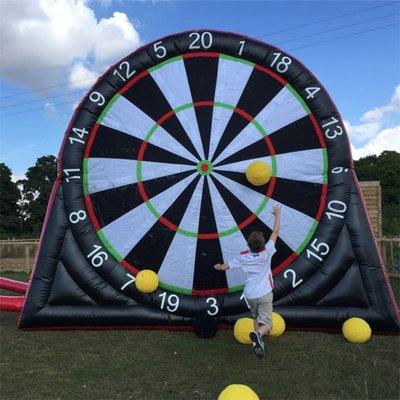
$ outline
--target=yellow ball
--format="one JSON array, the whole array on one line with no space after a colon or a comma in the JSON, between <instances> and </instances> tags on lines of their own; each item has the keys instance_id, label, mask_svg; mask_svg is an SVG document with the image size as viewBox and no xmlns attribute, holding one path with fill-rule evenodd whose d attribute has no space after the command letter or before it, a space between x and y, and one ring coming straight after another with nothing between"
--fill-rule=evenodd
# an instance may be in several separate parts
<instances>
[{"instance_id":1,"label":"yellow ball","mask_svg":"<svg viewBox=\"0 0 400 400\"><path fill-rule=\"evenodd\" d=\"M360 318L354 317L345 321L342 327L342 332L344 336L349 342L354 343L365 343L370 339L371 335L371 329L368 323L364 320Z\"/></svg>"},{"instance_id":2,"label":"yellow ball","mask_svg":"<svg viewBox=\"0 0 400 400\"><path fill-rule=\"evenodd\" d=\"M258 395L249 387L245 385L239 384L233 384L226 387L219 395L218 400L259 400Z\"/></svg>"},{"instance_id":3,"label":"yellow ball","mask_svg":"<svg viewBox=\"0 0 400 400\"><path fill-rule=\"evenodd\" d=\"M280 336L285 330L286 326L285 321L279 313L273 312L272 315L272 327L270 331L269 336L274 337Z\"/></svg>"},{"instance_id":4,"label":"yellow ball","mask_svg":"<svg viewBox=\"0 0 400 400\"><path fill-rule=\"evenodd\" d=\"M155 272L151 270L141 270L136 276L135 284L138 290L144 293L151 293L153 292L157 289L159 281L158 275Z\"/></svg>"},{"instance_id":5,"label":"yellow ball","mask_svg":"<svg viewBox=\"0 0 400 400\"><path fill-rule=\"evenodd\" d=\"M243 344L250 344L252 343L249 337L250 331L251 333L254 329L253 320L250 318L239 318L241 319L237 320L234 326L234 335L237 341Z\"/></svg>"},{"instance_id":6,"label":"yellow ball","mask_svg":"<svg viewBox=\"0 0 400 400\"><path fill-rule=\"evenodd\" d=\"M260 161L255 161L248 166L246 170L246 178L252 185L256 186L260 186L264 185L269 182L271 176L271 172L270 168L266 162Z\"/></svg>"}]
</instances>

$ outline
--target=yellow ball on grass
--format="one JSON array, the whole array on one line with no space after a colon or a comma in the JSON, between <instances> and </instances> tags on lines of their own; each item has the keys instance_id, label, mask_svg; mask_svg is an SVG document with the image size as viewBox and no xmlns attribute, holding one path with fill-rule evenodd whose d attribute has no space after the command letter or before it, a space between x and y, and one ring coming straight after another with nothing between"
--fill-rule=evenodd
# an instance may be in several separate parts
<instances>
[{"instance_id":1,"label":"yellow ball on grass","mask_svg":"<svg viewBox=\"0 0 400 400\"><path fill-rule=\"evenodd\" d=\"M259 400L258 395L249 387L245 385L239 384L233 384L226 387L219 395L218 400Z\"/></svg>"},{"instance_id":2,"label":"yellow ball on grass","mask_svg":"<svg viewBox=\"0 0 400 400\"><path fill-rule=\"evenodd\" d=\"M157 288L159 283L159 279L157 274L154 271L150 270L142 270L136 275L135 284L138 290L144 293L150 293L154 292Z\"/></svg>"},{"instance_id":3,"label":"yellow ball on grass","mask_svg":"<svg viewBox=\"0 0 400 400\"><path fill-rule=\"evenodd\" d=\"M250 344L252 343L249 337L250 332L254 331L253 319L249 318L241 318L236 321L236 322L234 326L234 336L238 342L242 343L243 344Z\"/></svg>"},{"instance_id":4,"label":"yellow ball on grass","mask_svg":"<svg viewBox=\"0 0 400 400\"><path fill-rule=\"evenodd\" d=\"M272 315L272 327L270 331L269 336L274 337L280 336L285 330L286 326L285 321L279 313L273 312Z\"/></svg>"},{"instance_id":5,"label":"yellow ball on grass","mask_svg":"<svg viewBox=\"0 0 400 400\"><path fill-rule=\"evenodd\" d=\"M271 177L271 172L270 168L266 162L260 161L255 161L248 166L246 170L246 178L252 185L256 186L260 186L264 185L268 183Z\"/></svg>"},{"instance_id":6,"label":"yellow ball on grass","mask_svg":"<svg viewBox=\"0 0 400 400\"><path fill-rule=\"evenodd\" d=\"M371 335L371 329L368 323L364 320L360 318L354 317L345 321L342 327L342 332L344 336L349 342L354 343L365 343L370 339Z\"/></svg>"}]
</instances>

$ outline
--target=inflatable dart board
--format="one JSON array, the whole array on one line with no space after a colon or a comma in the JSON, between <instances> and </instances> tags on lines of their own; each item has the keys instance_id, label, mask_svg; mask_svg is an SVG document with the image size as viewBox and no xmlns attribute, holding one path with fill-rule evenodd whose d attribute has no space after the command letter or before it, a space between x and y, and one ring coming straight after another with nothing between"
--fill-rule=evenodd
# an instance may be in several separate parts
<instances>
[{"instance_id":1,"label":"inflatable dart board","mask_svg":"<svg viewBox=\"0 0 400 400\"><path fill-rule=\"evenodd\" d=\"M397 308L374 240L353 168L348 139L339 113L319 81L295 58L272 46L241 35L207 30L200 30L172 35L142 47L113 66L97 81L76 110L65 136L59 156L59 174L52 193L28 293L19 323L20 327L140 326L189 327L208 318L219 324L230 324L249 311L242 295L244 276L240 271L215 272L212 265L236 257L246 246L246 239L253 230L263 231L268 239L273 225L272 207L278 203L282 208L282 225L272 262L275 308L291 327L339 329L346 319L353 316L364 318L376 330L396 331L399 327ZM252 186L245 178L246 167L258 159L269 165L273 177L265 186ZM149 268L159 275L159 287L151 295L139 292L134 283L136 273Z\"/></svg>"}]
</instances>

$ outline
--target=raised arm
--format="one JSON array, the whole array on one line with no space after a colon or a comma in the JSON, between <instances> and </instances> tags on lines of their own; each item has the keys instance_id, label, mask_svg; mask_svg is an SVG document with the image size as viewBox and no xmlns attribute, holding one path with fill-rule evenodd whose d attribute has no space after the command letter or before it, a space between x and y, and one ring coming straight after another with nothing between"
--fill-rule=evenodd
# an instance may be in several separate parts
<instances>
[{"instance_id":1,"label":"raised arm","mask_svg":"<svg viewBox=\"0 0 400 400\"><path fill-rule=\"evenodd\" d=\"M275 243L279 234L280 226L281 210L281 206L279 205L274 205L272 214L273 213L275 217L275 219L272 233L269 240L271 240Z\"/></svg>"}]
</instances>

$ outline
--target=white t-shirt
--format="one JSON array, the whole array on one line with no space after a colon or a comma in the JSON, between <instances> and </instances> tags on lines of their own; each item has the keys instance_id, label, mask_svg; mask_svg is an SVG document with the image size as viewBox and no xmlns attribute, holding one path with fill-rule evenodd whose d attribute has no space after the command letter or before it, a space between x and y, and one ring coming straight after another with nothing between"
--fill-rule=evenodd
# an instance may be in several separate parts
<instances>
[{"instance_id":1,"label":"white t-shirt","mask_svg":"<svg viewBox=\"0 0 400 400\"><path fill-rule=\"evenodd\" d=\"M274 241L270 240L266 243L265 250L258 253L253 253L248 250L245 250L240 253L240 256L228 263L230 269L240 268L245 272L246 278L244 292L244 296L249 299L253 299L262 297L272 291L274 286L271 269L271 259L276 250Z\"/></svg>"}]
</instances>

